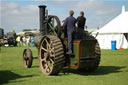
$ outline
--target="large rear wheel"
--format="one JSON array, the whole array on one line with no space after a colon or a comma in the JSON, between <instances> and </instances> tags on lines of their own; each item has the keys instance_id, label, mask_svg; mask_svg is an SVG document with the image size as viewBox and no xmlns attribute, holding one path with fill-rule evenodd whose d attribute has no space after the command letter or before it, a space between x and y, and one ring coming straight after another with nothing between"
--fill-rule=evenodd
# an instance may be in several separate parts
<instances>
[{"instance_id":1,"label":"large rear wheel","mask_svg":"<svg viewBox=\"0 0 128 85\"><path fill-rule=\"evenodd\" d=\"M91 62L88 62L88 67L85 69L89 72L91 72L96 70L99 65L101 56L101 52L98 42L96 42L95 47L95 60Z\"/></svg>"},{"instance_id":2,"label":"large rear wheel","mask_svg":"<svg viewBox=\"0 0 128 85\"><path fill-rule=\"evenodd\" d=\"M41 71L46 75L55 75L59 73L64 65L65 61L63 46L60 39L58 37L51 35L52 36L48 35L50 36L46 36L41 40L39 48L39 60Z\"/></svg>"}]
</instances>

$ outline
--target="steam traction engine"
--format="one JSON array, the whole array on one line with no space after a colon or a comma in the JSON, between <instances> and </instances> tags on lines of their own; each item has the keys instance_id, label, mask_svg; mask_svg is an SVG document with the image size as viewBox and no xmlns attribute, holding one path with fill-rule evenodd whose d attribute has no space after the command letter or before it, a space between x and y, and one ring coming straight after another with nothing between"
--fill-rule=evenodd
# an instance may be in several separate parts
<instances>
[{"instance_id":1,"label":"steam traction engine","mask_svg":"<svg viewBox=\"0 0 128 85\"><path fill-rule=\"evenodd\" d=\"M100 60L101 53L100 52L100 48L98 43L96 39L87 32L83 34L86 37L83 39L75 39L73 42L73 55L67 54L67 49L68 45L67 42L68 42L66 37L64 35L63 29L60 22L59 18L57 16L49 15L45 15L47 14L45 10L46 6L42 5L43 6L39 6L40 12L40 34L35 37L35 43L38 50L38 57L40 65L40 68L44 75L54 75L59 73L63 67L69 67L75 69L81 69L89 71L94 71L98 67ZM31 68L33 59L33 57L31 49L27 48L25 48L23 54L23 58L24 66L27 68Z\"/></svg>"}]
</instances>

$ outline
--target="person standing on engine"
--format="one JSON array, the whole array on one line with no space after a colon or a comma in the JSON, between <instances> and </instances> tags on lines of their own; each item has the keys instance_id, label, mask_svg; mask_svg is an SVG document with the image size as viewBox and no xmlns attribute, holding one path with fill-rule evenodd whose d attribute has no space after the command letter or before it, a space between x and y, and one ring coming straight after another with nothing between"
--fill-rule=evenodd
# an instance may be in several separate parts
<instances>
[{"instance_id":1,"label":"person standing on engine","mask_svg":"<svg viewBox=\"0 0 128 85\"><path fill-rule=\"evenodd\" d=\"M77 19L77 24L78 34L79 32L78 38L80 38L80 39L85 37L82 35L84 33L84 29L86 22L86 17L84 17L84 12L82 10L80 13L80 17L79 15Z\"/></svg>"},{"instance_id":2,"label":"person standing on engine","mask_svg":"<svg viewBox=\"0 0 128 85\"><path fill-rule=\"evenodd\" d=\"M79 29L83 29L83 31L86 23L86 18L84 16L84 12L82 10L80 13L80 16L78 16L77 21L78 22L77 25Z\"/></svg>"},{"instance_id":3,"label":"person standing on engine","mask_svg":"<svg viewBox=\"0 0 128 85\"><path fill-rule=\"evenodd\" d=\"M64 21L64 28L68 28L67 29L68 43L68 54L70 54L74 51L72 51L73 44L72 40L73 42L73 34L76 28L75 24L76 24L77 21L76 18L73 17L74 13L73 9L72 11L71 9L69 12L69 17L67 17Z\"/></svg>"}]
</instances>

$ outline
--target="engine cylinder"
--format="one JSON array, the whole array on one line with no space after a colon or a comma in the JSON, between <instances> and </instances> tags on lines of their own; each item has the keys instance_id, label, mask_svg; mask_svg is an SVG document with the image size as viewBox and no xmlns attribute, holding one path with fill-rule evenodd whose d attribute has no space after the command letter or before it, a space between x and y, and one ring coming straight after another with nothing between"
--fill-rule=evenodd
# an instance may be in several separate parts
<instances>
[{"instance_id":1,"label":"engine cylinder","mask_svg":"<svg viewBox=\"0 0 128 85\"><path fill-rule=\"evenodd\" d=\"M34 43L37 48L39 47L41 39L45 36L42 36L41 34L39 35L34 37Z\"/></svg>"}]
</instances>

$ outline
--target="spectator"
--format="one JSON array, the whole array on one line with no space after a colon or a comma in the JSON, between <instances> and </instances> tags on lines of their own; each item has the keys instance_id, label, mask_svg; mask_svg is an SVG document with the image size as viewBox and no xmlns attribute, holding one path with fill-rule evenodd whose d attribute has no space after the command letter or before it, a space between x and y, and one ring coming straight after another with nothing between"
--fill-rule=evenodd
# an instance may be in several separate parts
<instances>
[{"instance_id":1,"label":"spectator","mask_svg":"<svg viewBox=\"0 0 128 85\"><path fill-rule=\"evenodd\" d=\"M19 45L20 46L21 46L20 37L20 36L17 37L17 41Z\"/></svg>"},{"instance_id":2,"label":"spectator","mask_svg":"<svg viewBox=\"0 0 128 85\"><path fill-rule=\"evenodd\" d=\"M30 40L29 36L26 40L26 44L28 48L29 46Z\"/></svg>"},{"instance_id":3,"label":"spectator","mask_svg":"<svg viewBox=\"0 0 128 85\"><path fill-rule=\"evenodd\" d=\"M26 39L27 38L23 37L23 45L26 46Z\"/></svg>"},{"instance_id":4,"label":"spectator","mask_svg":"<svg viewBox=\"0 0 128 85\"><path fill-rule=\"evenodd\" d=\"M33 48L34 46L34 38L32 38L32 42L31 40L32 43Z\"/></svg>"},{"instance_id":5,"label":"spectator","mask_svg":"<svg viewBox=\"0 0 128 85\"><path fill-rule=\"evenodd\" d=\"M21 35L20 40L21 46L23 42L23 35L22 37Z\"/></svg>"}]
</instances>

